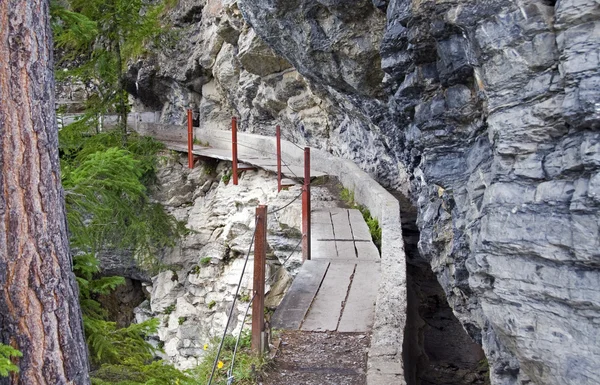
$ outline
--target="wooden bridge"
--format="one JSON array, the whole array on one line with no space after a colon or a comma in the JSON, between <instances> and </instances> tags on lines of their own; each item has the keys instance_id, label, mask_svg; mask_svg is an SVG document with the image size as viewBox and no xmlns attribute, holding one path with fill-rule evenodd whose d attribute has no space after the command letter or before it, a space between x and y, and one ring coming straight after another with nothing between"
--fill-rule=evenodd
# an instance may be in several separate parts
<instances>
[{"instance_id":1,"label":"wooden bridge","mask_svg":"<svg viewBox=\"0 0 600 385\"><path fill-rule=\"evenodd\" d=\"M378 250L372 241L368 227L359 211L354 209L332 208L311 212L312 233L311 252L312 259L305 261L288 292L275 312L271 321L271 326L278 329L291 330L353 332L368 332L373 324L375 304L380 274L380 256Z\"/></svg>"},{"instance_id":2,"label":"wooden bridge","mask_svg":"<svg viewBox=\"0 0 600 385\"><path fill-rule=\"evenodd\" d=\"M147 133L166 144L166 148L188 154L189 167L193 167L195 156L230 161L233 165L233 181L237 184L237 172L257 167L278 174L278 189L293 184L301 184L308 197L303 200L303 215L309 215L303 219L303 244L305 260L291 287L271 319L271 327L286 330L356 332L369 332L373 326L376 297L381 275L380 253L373 243L369 229L361 213L354 209L337 208L310 210L310 179L327 174L310 167L310 152L305 149L305 167L282 164L279 131L277 137L277 154L261 155L254 149L250 150L237 141L236 123L233 119L231 133L224 131L220 142L229 144L217 148L195 143L191 123L188 127L186 144L185 131L176 132L170 131Z\"/></svg>"}]
</instances>

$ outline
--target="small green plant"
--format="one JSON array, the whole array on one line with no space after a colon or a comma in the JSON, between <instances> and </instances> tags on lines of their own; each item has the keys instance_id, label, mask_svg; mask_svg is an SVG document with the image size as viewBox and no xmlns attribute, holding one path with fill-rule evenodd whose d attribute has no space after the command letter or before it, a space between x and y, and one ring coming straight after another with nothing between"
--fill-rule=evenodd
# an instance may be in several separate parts
<instances>
[{"instance_id":1,"label":"small green plant","mask_svg":"<svg viewBox=\"0 0 600 385\"><path fill-rule=\"evenodd\" d=\"M223 183L227 185L231 179L232 175L232 173L231 171L227 171L222 177L222 179Z\"/></svg>"},{"instance_id":2,"label":"small green plant","mask_svg":"<svg viewBox=\"0 0 600 385\"><path fill-rule=\"evenodd\" d=\"M195 265L190 271L191 274L198 275L200 272L201 271L201 267L199 265Z\"/></svg>"},{"instance_id":3,"label":"small green plant","mask_svg":"<svg viewBox=\"0 0 600 385\"><path fill-rule=\"evenodd\" d=\"M354 191L352 191L344 187L342 187L340 193L340 199L351 207L355 207L355 198Z\"/></svg>"},{"instance_id":4,"label":"small green plant","mask_svg":"<svg viewBox=\"0 0 600 385\"><path fill-rule=\"evenodd\" d=\"M203 147L209 147L209 142L207 141L205 142L197 138L194 138L193 143L194 144L199 145Z\"/></svg>"},{"instance_id":5,"label":"small green plant","mask_svg":"<svg viewBox=\"0 0 600 385\"><path fill-rule=\"evenodd\" d=\"M10 372L19 372L19 368L11 362L11 358L16 357L22 357L22 353L8 345L0 344L0 377L7 377Z\"/></svg>"},{"instance_id":6,"label":"small green plant","mask_svg":"<svg viewBox=\"0 0 600 385\"><path fill-rule=\"evenodd\" d=\"M207 305L208 309L211 310L216 306L216 302L217 301L214 300L210 301Z\"/></svg>"},{"instance_id":7,"label":"small green plant","mask_svg":"<svg viewBox=\"0 0 600 385\"><path fill-rule=\"evenodd\" d=\"M187 317L179 317L178 320L178 324L181 325L187 320Z\"/></svg>"},{"instance_id":8,"label":"small green plant","mask_svg":"<svg viewBox=\"0 0 600 385\"><path fill-rule=\"evenodd\" d=\"M250 294L249 293L245 293L240 295L239 294L239 298L240 302L247 303L249 303L251 300Z\"/></svg>"},{"instance_id":9,"label":"small green plant","mask_svg":"<svg viewBox=\"0 0 600 385\"><path fill-rule=\"evenodd\" d=\"M203 266L208 266L210 263L212 259L211 257L204 257L200 260L200 264Z\"/></svg>"},{"instance_id":10,"label":"small green plant","mask_svg":"<svg viewBox=\"0 0 600 385\"><path fill-rule=\"evenodd\" d=\"M269 367L271 363L267 355L257 355L250 350L251 338L251 333L247 330L243 330L241 337L233 368L233 376L237 385L253 385L257 383L257 377L262 377L265 372ZM234 350L237 340L237 336L231 335L227 335L223 343L223 348L219 357L217 368L213 382L215 384L226 384L228 377L227 372L230 368ZM220 340L215 339L205 346L207 353L199 365L189 372L199 384L204 384L208 382L216 356L217 350Z\"/></svg>"},{"instance_id":11,"label":"small green plant","mask_svg":"<svg viewBox=\"0 0 600 385\"><path fill-rule=\"evenodd\" d=\"M362 214L369 229L373 242L376 246L381 253L382 231L378 221L376 218L372 217L370 212L365 206L359 205L355 206Z\"/></svg>"},{"instance_id":12,"label":"small green plant","mask_svg":"<svg viewBox=\"0 0 600 385\"><path fill-rule=\"evenodd\" d=\"M348 189L343 186L340 191L340 199L346 203L350 208L358 209L361 213L369 229L373 242L376 246L381 253L382 230L380 226L378 220L372 216L370 212L365 206L356 204L354 191Z\"/></svg>"},{"instance_id":13,"label":"small green plant","mask_svg":"<svg viewBox=\"0 0 600 385\"><path fill-rule=\"evenodd\" d=\"M215 173L216 171L216 163L212 162L205 162L203 166L203 170L206 175L211 175Z\"/></svg>"},{"instance_id":14,"label":"small green plant","mask_svg":"<svg viewBox=\"0 0 600 385\"><path fill-rule=\"evenodd\" d=\"M163 310L163 314L168 315L172 313L176 308L176 304L174 303L168 306Z\"/></svg>"}]
</instances>

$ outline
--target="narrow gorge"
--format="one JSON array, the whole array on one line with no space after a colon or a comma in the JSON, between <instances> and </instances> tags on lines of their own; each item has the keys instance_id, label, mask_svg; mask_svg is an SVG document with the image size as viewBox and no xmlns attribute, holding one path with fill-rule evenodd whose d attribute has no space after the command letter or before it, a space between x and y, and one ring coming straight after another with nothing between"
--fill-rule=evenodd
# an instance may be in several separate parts
<instances>
[{"instance_id":1,"label":"narrow gorge","mask_svg":"<svg viewBox=\"0 0 600 385\"><path fill-rule=\"evenodd\" d=\"M195 110L198 129L228 129L232 116L239 117L240 131L272 136L279 123L285 139L301 146L307 145L353 162L400 200L402 223L407 278L405 303L408 308L399 349L402 375L395 378L396 384L589 385L600 383L600 154L600 2L592 0L181 0L167 14L176 38L130 65L126 77L135 112L158 112L161 124L184 125L186 108ZM151 278L129 266L116 266L107 255L103 268L141 281L151 299L135 310L139 320L159 314L165 319L160 331L166 354L183 369L194 366L205 342L200 336L212 336L224 326L225 304L233 295L228 289L239 271L235 257L248 245L251 203L268 198L272 205L287 201L295 192L280 196L262 187L272 175L247 173L247 190L237 197L227 195L223 164L198 167L189 173L178 156L166 157L158 177L160 187L152 195L193 232L161 262L172 267ZM273 270L298 239L299 207L292 206L270 227ZM336 200L325 191L319 193L324 201ZM58 93L64 102L70 98L67 92ZM228 239L227 246L215 240Z\"/></svg>"}]
</instances>

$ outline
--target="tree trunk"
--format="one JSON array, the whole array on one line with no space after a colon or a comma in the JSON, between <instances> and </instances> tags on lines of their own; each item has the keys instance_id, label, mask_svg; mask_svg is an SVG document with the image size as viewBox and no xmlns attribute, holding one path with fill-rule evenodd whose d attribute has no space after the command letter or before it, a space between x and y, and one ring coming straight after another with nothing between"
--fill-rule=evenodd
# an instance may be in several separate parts
<instances>
[{"instance_id":1,"label":"tree trunk","mask_svg":"<svg viewBox=\"0 0 600 385\"><path fill-rule=\"evenodd\" d=\"M0 384L21 384L26 385L89 384L88 359L78 298L78 290L71 264L58 154L58 132L55 117L52 48L48 0L0 0L0 342L10 345L24 353L16 362L20 369L20 373L1 379Z\"/></svg>"}]
</instances>

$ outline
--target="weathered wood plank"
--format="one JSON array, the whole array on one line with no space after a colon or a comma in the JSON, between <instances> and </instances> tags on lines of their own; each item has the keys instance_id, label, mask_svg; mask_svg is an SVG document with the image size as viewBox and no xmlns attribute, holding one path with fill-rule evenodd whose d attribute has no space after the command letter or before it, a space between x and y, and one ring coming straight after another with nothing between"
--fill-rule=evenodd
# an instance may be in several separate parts
<instances>
[{"instance_id":1,"label":"weathered wood plank","mask_svg":"<svg viewBox=\"0 0 600 385\"><path fill-rule=\"evenodd\" d=\"M349 215L349 219L352 230L353 236L355 240L366 240L371 241L372 238L368 227L360 211L355 209L351 209L348 211Z\"/></svg>"},{"instance_id":2,"label":"weathered wood plank","mask_svg":"<svg viewBox=\"0 0 600 385\"><path fill-rule=\"evenodd\" d=\"M313 210L311 213L311 224L329 224L332 228L332 225L331 214L329 210L319 209L317 210Z\"/></svg>"},{"instance_id":3,"label":"weathered wood plank","mask_svg":"<svg viewBox=\"0 0 600 385\"><path fill-rule=\"evenodd\" d=\"M338 332L366 332L371 329L374 321L374 317L375 303L380 280L380 264L372 263L361 263L356 265L355 273L351 285L350 290L338 328Z\"/></svg>"},{"instance_id":4,"label":"weathered wood plank","mask_svg":"<svg viewBox=\"0 0 600 385\"><path fill-rule=\"evenodd\" d=\"M311 244L311 259L315 260L318 259L326 259L331 260L337 258L337 251L336 246L334 241L315 241L314 238Z\"/></svg>"},{"instance_id":5,"label":"weathered wood plank","mask_svg":"<svg viewBox=\"0 0 600 385\"><path fill-rule=\"evenodd\" d=\"M340 239L353 239L352 230L350 226L347 209L342 209L338 211L332 211L331 216L334 228L334 232L335 238Z\"/></svg>"},{"instance_id":6,"label":"weathered wood plank","mask_svg":"<svg viewBox=\"0 0 600 385\"><path fill-rule=\"evenodd\" d=\"M359 260L380 260L380 255L379 251L375 245L371 242L354 242L357 251L357 255Z\"/></svg>"},{"instance_id":7,"label":"weathered wood plank","mask_svg":"<svg viewBox=\"0 0 600 385\"><path fill-rule=\"evenodd\" d=\"M305 261L288 292L276 310L271 320L271 326L277 329L298 330L307 313L310 306L317 292L329 265L327 261Z\"/></svg>"},{"instance_id":8,"label":"weathered wood plank","mask_svg":"<svg viewBox=\"0 0 600 385\"><path fill-rule=\"evenodd\" d=\"M345 300L355 266L352 264L338 264L332 263L330 266L312 305L301 328L302 330L311 331L336 331L341 314L343 302Z\"/></svg>"},{"instance_id":9,"label":"weathered wood plank","mask_svg":"<svg viewBox=\"0 0 600 385\"><path fill-rule=\"evenodd\" d=\"M357 256L355 246L353 241L342 241L336 240L337 258L347 258L345 259L353 258L357 258Z\"/></svg>"}]
</instances>

